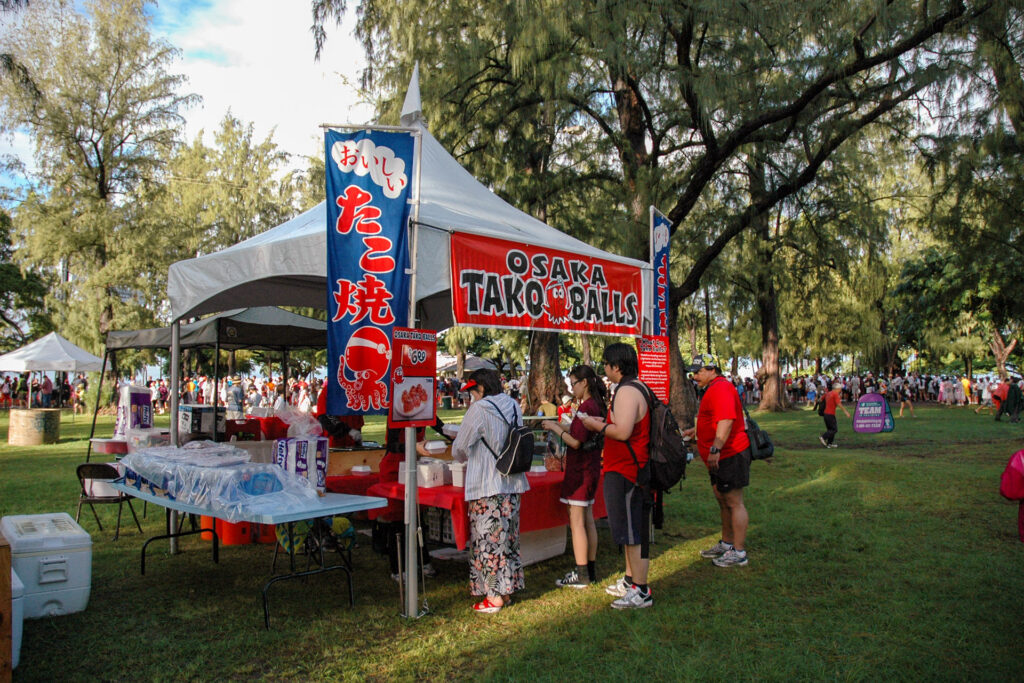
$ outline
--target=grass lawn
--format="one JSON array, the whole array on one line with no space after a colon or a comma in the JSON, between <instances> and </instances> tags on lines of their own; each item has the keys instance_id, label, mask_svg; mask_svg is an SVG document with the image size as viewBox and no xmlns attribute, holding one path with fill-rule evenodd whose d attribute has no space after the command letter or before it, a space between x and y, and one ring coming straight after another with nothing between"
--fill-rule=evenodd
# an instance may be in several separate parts
<instances>
[{"instance_id":1,"label":"grass lawn","mask_svg":"<svg viewBox=\"0 0 1024 683\"><path fill-rule=\"evenodd\" d=\"M153 544L145 576L139 575L138 557L143 538L161 533L164 516L150 507L143 537L127 520L118 543L84 511L81 523L93 536L92 592L87 610L75 615L26 621L17 681L299 679L689 680L693 679L852 680L1024 680L1020 627L1024 604L1024 545L1017 538L1017 506L998 496L999 476L1010 454L1024 446L1024 425L1001 424L962 408L920 407L915 418L897 418L895 431L881 435L854 435L850 421L840 416L839 449L826 450L816 441L823 422L812 410L757 416L777 445L774 463L755 463L746 499L750 514L749 567L718 570L696 553L718 539L718 513L701 464L692 465L687 482L667 499L665 528L652 548L653 609L625 613L609 609L610 599L599 586L580 591L556 589L553 582L573 563L570 554L527 568L527 588L512 607L493 616L472 614L465 565L439 563L439 575L425 587L430 614L416 621L402 619L397 585L389 579L386 559L374 554L365 535L356 551L356 606L348 608L340 573L276 585L271 591L272 631L263 630L259 590L270 571L272 546L222 547L220 565L211 562L207 544L193 537L183 539L178 557ZM0 515L76 510L76 465L84 460L89 421L65 414L60 444L41 447L7 446L7 415L0 415ZM621 574L622 558L602 527L598 571L604 584ZM109 436L113 421L101 418L98 435ZM108 506L97 508L105 523L117 512ZM381 437L369 424L366 438Z\"/></svg>"}]
</instances>

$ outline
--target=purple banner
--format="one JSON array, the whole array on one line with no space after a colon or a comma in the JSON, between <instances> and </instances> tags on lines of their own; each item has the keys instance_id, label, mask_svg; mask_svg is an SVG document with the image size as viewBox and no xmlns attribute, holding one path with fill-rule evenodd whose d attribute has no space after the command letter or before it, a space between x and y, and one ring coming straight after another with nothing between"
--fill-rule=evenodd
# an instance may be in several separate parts
<instances>
[{"instance_id":1,"label":"purple banner","mask_svg":"<svg viewBox=\"0 0 1024 683\"><path fill-rule=\"evenodd\" d=\"M884 396L876 393L868 393L859 398L853 418L853 428L856 433L876 433L892 431L894 427L894 422L889 405Z\"/></svg>"},{"instance_id":2,"label":"purple banner","mask_svg":"<svg viewBox=\"0 0 1024 683\"><path fill-rule=\"evenodd\" d=\"M669 278L670 220L652 207L651 214L651 235L654 272L653 313L653 336L663 336L668 335Z\"/></svg>"},{"instance_id":3,"label":"purple banner","mask_svg":"<svg viewBox=\"0 0 1024 683\"><path fill-rule=\"evenodd\" d=\"M409 133L362 130L353 134L329 130L325 134L327 217L327 243L328 375L327 414L338 415L384 413L390 404L388 380L392 357L391 346L392 327L408 324L409 297L407 225L415 140Z\"/></svg>"}]
</instances>

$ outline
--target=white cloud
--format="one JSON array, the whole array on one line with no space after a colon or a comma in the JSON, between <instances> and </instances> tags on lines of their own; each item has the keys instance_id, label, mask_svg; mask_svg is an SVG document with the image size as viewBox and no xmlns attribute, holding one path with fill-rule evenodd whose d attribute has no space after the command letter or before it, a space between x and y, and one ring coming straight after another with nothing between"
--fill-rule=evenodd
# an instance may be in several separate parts
<instances>
[{"instance_id":1,"label":"white cloud","mask_svg":"<svg viewBox=\"0 0 1024 683\"><path fill-rule=\"evenodd\" d=\"M184 113L188 121L184 136L190 141L202 129L206 130L208 142L228 109L237 117L253 124L260 139L274 129L274 139L285 152L302 155L322 154L323 136L320 124L365 123L374 117L372 108L359 101L354 85L364 64L362 47L352 34L355 12L351 7L341 28L331 30L319 63L315 61L309 2L273 2L269 0L224 0L202 5L173 0L160 3L155 9L154 32L182 50L183 58L171 69L190 78L186 89L202 96L203 102Z\"/></svg>"}]
</instances>

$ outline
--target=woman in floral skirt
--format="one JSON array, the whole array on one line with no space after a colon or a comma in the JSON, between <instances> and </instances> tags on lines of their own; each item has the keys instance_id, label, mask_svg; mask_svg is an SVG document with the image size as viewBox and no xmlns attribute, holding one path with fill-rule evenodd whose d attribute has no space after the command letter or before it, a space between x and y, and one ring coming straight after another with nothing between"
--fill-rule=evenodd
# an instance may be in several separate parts
<instances>
[{"instance_id":1,"label":"woman in floral skirt","mask_svg":"<svg viewBox=\"0 0 1024 683\"><path fill-rule=\"evenodd\" d=\"M496 469L494 452L500 451L509 430L508 423L522 424L522 414L514 399L502 392L499 374L495 370L482 369L473 372L460 391L469 393L472 400L452 446L452 455L455 460L467 463L465 475L465 500L469 503L471 564L470 569L471 594L484 598L472 606L477 613L496 613L509 603L512 593L524 589L525 583L519 543L519 515L521 494L530 489L525 474L505 476Z\"/></svg>"}]
</instances>

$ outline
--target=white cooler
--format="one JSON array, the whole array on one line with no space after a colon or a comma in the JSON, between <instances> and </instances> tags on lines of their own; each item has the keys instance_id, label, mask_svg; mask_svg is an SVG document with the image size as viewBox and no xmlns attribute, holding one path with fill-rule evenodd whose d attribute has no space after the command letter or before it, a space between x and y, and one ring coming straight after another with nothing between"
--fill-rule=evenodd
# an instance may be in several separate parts
<instances>
[{"instance_id":1,"label":"white cooler","mask_svg":"<svg viewBox=\"0 0 1024 683\"><path fill-rule=\"evenodd\" d=\"M24 585L24 618L35 618L67 614L84 610L87 604L91 587L91 539L88 533L65 512L47 514L10 516L0 519L0 529L11 545L12 567Z\"/></svg>"},{"instance_id":2,"label":"white cooler","mask_svg":"<svg viewBox=\"0 0 1024 683\"><path fill-rule=\"evenodd\" d=\"M12 669L18 666L21 646L23 626L24 598L23 600L24 586L14 569L11 569L12 593Z\"/></svg>"}]
</instances>

